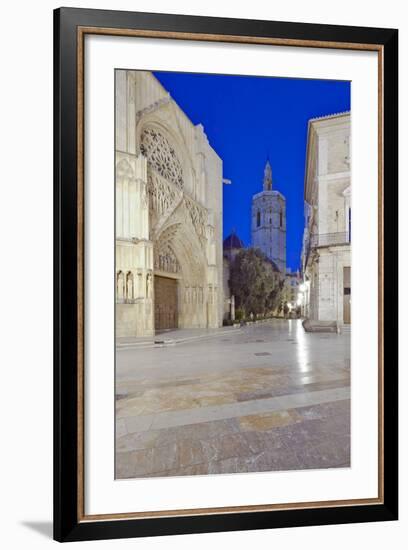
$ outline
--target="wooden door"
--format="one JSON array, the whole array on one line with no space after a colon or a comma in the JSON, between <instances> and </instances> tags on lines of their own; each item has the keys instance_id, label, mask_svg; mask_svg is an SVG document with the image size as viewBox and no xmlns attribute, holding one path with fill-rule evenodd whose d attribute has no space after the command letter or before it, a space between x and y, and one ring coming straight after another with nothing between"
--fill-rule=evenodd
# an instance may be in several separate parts
<instances>
[{"instance_id":1,"label":"wooden door","mask_svg":"<svg viewBox=\"0 0 408 550\"><path fill-rule=\"evenodd\" d=\"M155 330L161 330L177 328L178 324L178 310L177 287L177 280L160 276L154 276L154 282L155 286L154 290L155 304Z\"/></svg>"}]
</instances>

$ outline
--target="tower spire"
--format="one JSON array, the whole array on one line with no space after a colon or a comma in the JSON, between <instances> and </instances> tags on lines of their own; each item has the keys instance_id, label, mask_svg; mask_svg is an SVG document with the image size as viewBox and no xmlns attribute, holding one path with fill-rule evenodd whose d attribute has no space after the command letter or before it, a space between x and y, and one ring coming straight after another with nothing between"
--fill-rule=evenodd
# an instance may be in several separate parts
<instances>
[{"instance_id":1,"label":"tower spire","mask_svg":"<svg viewBox=\"0 0 408 550\"><path fill-rule=\"evenodd\" d=\"M265 191L273 190L272 189L272 170L271 165L269 161L269 155L268 155L264 170L263 189Z\"/></svg>"}]
</instances>

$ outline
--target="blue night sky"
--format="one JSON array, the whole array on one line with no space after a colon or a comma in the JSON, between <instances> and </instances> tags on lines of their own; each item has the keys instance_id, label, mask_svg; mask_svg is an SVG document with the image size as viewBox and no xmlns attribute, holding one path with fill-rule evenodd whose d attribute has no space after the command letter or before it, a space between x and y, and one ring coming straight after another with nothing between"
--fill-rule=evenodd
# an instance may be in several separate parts
<instances>
[{"instance_id":1,"label":"blue night sky","mask_svg":"<svg viewBox=\"0 0 408 550\"><path fill-rule=\"evenodd\" d=\"M273 187L286 197L287 219L287 266L295 270L299 267L304 223L303 210L303 194L307 128L307 121L312 118L350 110L350 82L260 77L154 72L155 75L194 124L201 123L211 145L223 161L223 177L232 180L232 185L224 185L224 212L223 216L224 238L234 229L246 245L250 245L250 220L252 195L262 190L263 170L268 155L272 167Z\"/></svg>"}]
</instances>

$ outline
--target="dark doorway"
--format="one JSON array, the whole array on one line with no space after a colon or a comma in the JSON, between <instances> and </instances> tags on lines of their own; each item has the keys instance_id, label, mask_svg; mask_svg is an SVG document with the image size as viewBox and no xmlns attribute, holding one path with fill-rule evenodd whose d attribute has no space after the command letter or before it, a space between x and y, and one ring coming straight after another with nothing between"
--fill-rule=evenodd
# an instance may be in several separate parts
<instances>
[{"instance_id":1,"label":"dark doorway","mask_svg":"<svg viewBox=\"0 0 408 550\"><path fill-rule=\"evenodd\" d=\"M160 330L178 328L178 309L177 286L177 280L175 279L159 276L154 276L155 318L155 329Z\"/></svg>"},{"instance_id":2,"label":"dark doorway","mask_svg":"<svg viewBox=\"0 0 408 550\"><path fill-rule=\"evenodd\" d=\"M344 267L343 270L343 321L346 325L351 323L351 278L350 267Z\"/></svg>"}]
</instances>

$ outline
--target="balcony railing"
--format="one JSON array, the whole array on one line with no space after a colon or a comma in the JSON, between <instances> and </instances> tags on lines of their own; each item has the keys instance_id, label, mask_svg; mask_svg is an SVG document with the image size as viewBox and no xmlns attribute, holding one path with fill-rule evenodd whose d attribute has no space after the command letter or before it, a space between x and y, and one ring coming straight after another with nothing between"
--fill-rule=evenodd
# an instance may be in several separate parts
<instances>
[{"instance_id":1,"label":"balcony railing","mask_svg":"<svg viewBox=\"0 0 408 550\"><path fill-rule=\"evenodd\" d=\"M313 248L329 246L342 245L351 243L351 236L349 232L334 232L336 233L319 234L315 235L311 235L310 240L310 247Z\"/></svg>"}]
</instances>

